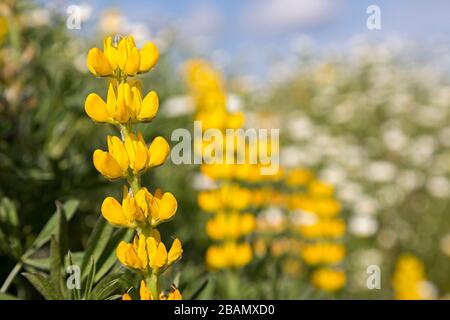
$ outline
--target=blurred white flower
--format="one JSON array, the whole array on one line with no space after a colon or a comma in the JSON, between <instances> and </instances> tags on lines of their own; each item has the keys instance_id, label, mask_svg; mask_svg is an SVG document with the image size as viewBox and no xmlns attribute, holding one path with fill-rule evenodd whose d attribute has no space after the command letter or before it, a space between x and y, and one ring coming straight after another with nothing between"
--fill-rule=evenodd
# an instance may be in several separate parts
<instances>
[{"instance_id":1,"label":"blurred white flower","mask_svg":"<svg viewBox=\"0 0 450 320\"><path fill-rule=\"evenodd\" d=\"M32 10L27 18L24 22L29 26L36 27L49 25L50 23L50 12L48 9L42 8L38 8L33 10Z\"/></svg>"},{"instance_id":2,"label":"blurred white flower","mask_svg":"<svg viewBox=\"0 0 450 320\"><path fill-rule=\"evenodd\" d=\"M438 296L438 291L435 285L430 281L421 281L419 284L419 288L420 296L424 298L424 299L428 299L432 300L437 298Z\"/></svg>"},{"instance_id":3,"label":"blurred white flower","mask_svg":"<svg viewBox=\"0 0 450 320\"><path fill-rule=\"evenodd\" d=\"M241 99L238 95L234 94L229 94L227 97L227 110L232 113L237 112L242 110L242 106L243 104Z\"/></svg>"},{"instance_id":4,"label":"blurred white flower","mask_svg":"<svg viewBox=\"0 0 450 320\"><path fill-rule=\"evenodd\" d=\"M397 170L396 166L392 163L387 161L377 161L370 163L367 169L367 178L375 182L388 182L394 180L395 176L396 176Z\"/></svg>"},{"instance_id":5,"label":"blurred white flower","mask_svg":"<svg viewBox=\"0 0 450 320\"><path fill-rule=\"evenodd\" d=\"M377 232L378 228L378 222L373 217L362 215L355 215L350 218L349 225L349 229L350 233L358 237L369 237L373 235Z\"/></svg>"},{"instance_id":6,"label":"blurred white flower","mask_svg":"<svg viewBox=\"0 0 450 320\"><path fill-rule=\"evenodd\" d=\"M408 139L399 128L393 128L389 129L383 133L383 140L388 149L394 151L399 151L404 148L408 140Z\"/></svg>"},{"instance_id":7,"label":"blurred white flower","mask_svg":"<svg viewBox=\"0 0 450 320\"><path fill-rule=\"evenodd\" d=\"M169 117L176 117L183 116L188 114L192 114L195 110L195 105L192 97L185 95L181 95L177 96L172 96L165 102L161 112L165 115Z\"/></svg>"},{"instance_id":8,"label":"blurred white flower","mask_svg":"<svg viewBox=\"0 0 450 320\"><path fill-rule=\"evenodd\" d=\"M445 198L450 196L450 180L443 176L435 176L437 177L433 177L428 180L426 186L431 195L438 198Z\"/></svg>"},{"instance_id":9,"label":"blurred white flower","mask_svg":"<svg viewBox=\"0 0 450 320\"><path fill-rule=\"evenodd\" d=\"M296 141L305 140L311 137L314 133L314 127L309 118L302 116L297 116L289 119L288 120L287 127L289 135Z\"/></svg>"},{"instance_id":10,"label":"blurred white flower","mask_svg":"<svg viewBox=\"0 0 450 320\"><path fill-rule=\"evenodd\" d=\"M208 190L217 189L218 187L217 182L205 175L200 173L198 173L193 176L192 183L194 189L199 190Z\"/></svg>"},{"instance_id":11,"label":"blurred white flower","mask_svg":"<svg viewBox=\"0 0 450 320\"><path fill-rule=\"evenodd\" d=\"M379 209L376 200L368 196L363 196L359 198L358 198L354 204L353 208L354 212L360 215L368 216L377 214L377 210Z\"/></svg>"},{"instance_id":12,"label":"blurred white flower","mask_svg":"<svg viewBox=\"0 0 450 320\"><path fill-rule=\"evenodd\" d=\"M423 185L425 179L423 173L417 171L406 169L408 170L403 170L399 173L397 181L398 186L400 186L403 190L408 191L412 191L419 188Z\"/></svg>"},{"instance_id":13,"label":"blurred white flower","mask_svg":"<svg viewBox=\"0 0 450 320\"><path fill-rule=\"evenodd\" d=\"M447 234L441 239L440 244L440 248L443 253L450 257L450 233L448 234Z\"/></svg>"}]
</instances>

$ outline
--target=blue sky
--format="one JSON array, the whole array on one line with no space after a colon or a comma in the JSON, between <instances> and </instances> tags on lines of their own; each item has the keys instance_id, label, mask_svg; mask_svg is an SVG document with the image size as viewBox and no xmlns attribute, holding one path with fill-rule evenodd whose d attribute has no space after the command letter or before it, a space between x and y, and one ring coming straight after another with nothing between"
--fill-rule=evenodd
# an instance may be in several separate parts
<instances>
[{"instance_id":1,"label":"blue sky","mask_svg":"<svg viewBox=\"0 0 450 320\"><path fill-rule=\"evenodd\" d=\"M201 42L203 52L210 53L221 52L232 58L245 54L255 57L255 63L261 64L269 53L287 51L298 37L306 36L322 49L330 45L345 46L356 36L373 39L400 38L422 44L425 48L436 41L447 41L450 35L450 1L446 0L313 0L218 0L212 1L198 0L92 0L41 0L45 2L76 4L88 3L92 8L91 23L97 21L102 11L108 8L119 8L129 22L145 24L149 29L151 34L155 34L160 30L174 25L187 42ZM367 7L374 4L381 8L381 30L371 31L366 28Z\"/></svg>"}]
</instances>

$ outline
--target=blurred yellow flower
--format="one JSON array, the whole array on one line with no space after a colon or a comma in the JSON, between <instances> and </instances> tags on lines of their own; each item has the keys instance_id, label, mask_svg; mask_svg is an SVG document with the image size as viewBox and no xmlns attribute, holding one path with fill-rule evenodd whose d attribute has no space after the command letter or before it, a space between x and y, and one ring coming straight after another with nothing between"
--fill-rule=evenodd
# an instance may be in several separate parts
<instances>
[{"instance_id":1,"label":"blurred yellow flower","mask_svg":"<svg viewBox=\"0 0 450 320\"><path fill-rule=\"evenodd\" d=\"M229 239L234 240L246 235L250 234L255 228L255 219L253 215L249 213L241 214L238 212L234 212L226 214L224 213L219 213L213 218L207 222L206 227L207 233L210 238L214 240L222 240Z\"/></svg>"},{"instance_id":2,"label":"blurred yellow flower","mask_svg":"<svg viewBox=\"0 0 450 320\"><path fill-rule=\"evenodd\" d=\"M346 277L344 271L327 268L320 268L322 269L315 270L312 275L312 283L319 289L329 292L333 292L337 291L341 289L345 286L346 281Z\"/></svg>"},{"instance_id":3,"label":"blurred yellow flower","mask_svg":"<svg viewBox=\"0 0 450 320\"><path fill-rule=\"evenodd\" d=\"M300 254L307 264L313 265L324 264L335 264L341 262L345 256L345 247L341 244L329 242L316 242L318 243L305 244L302 246Z\"/></svg>"},{"instance_id":4,"label":"blurred yellow flower","mask_svg":"<svg viewBox=\"0 0 450 320\"><path fill-rule=\"evenodd\" d=\"M208 266L214 269L240 268L248 264L251 260L253 255L251 248L249 244L245 242L240 244L233 242L228 242L221 245L213 245L209 247L206 253L206 261Z\"/></svg>"},{"instance_id":5,"label":"blurred yellow flower","mask_svg":"<svg viewBox=\"0 0 450 320\"><path fill-rule=\"evenodd\" d=\"M398 300L414 300L431 299L432 297L424 288L424 283L426 282L425 267L423 263L416 257L410 254L402 254L399 258L396 264L392 280L392 284L394 291L394 298Z\"/></svg>"}]
</instances>

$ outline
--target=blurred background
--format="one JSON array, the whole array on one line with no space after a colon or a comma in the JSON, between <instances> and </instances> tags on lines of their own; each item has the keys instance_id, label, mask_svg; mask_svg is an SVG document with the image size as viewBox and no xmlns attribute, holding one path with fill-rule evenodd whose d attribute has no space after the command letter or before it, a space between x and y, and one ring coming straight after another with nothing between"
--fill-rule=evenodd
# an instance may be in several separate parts
<instances>
[{"instance_id":1,"label":"blurred background","mask_svg":"<svg viewBox=\"0 0 450 320\"><path fill-rule=\"evenodd\" d=\"M102 47L104 37L116 33L133 35L139 49L148 41L157 43L161 56L156 68L142 79L144 88L158 92L161 110L152 124L142 128L146 137L161 135L168 139L175 128L192 129L196 106L184 77L186 60L201 59L215 68L225 83L227 110L245 114L245 128L279 128L284 180L262 184L276 191L311 193L311 182L283 183L302 172L331 187L333 196L340 205L340 216L345 225L337 243L345 253L331 262L345 272L345 280L326 273L319 279L309 276L318 265L305 258L303 243L298 252L286 252L305 236L293 233L289 225L293 214L308 226L308 212L274 203L250 210L258 222L254 232L244 238L253 248L252 261L242 268L213 270L205 265L205 253L211 242L206 231L208 216L197 203L199 191L212 187L196 165L175 165L170 162L145 177L143 184L171 191L178 198L179 210L173 222L162 226L163 231L181 238L186 250L178 269L189 293L206 283L198 298L289 299L309 298L428 299L449 298L450 288L450 27L447 14L450 9L449 1L346 1L342 0L184 1L28 1L4 0L0 6L0 284L4 281L55 210L55 201L79 200L79 206L69 226L71 251L82 251L98 216L101 203L106 195L120 196L121 182L111 183L102 178L92 165L92 151L105 147L105 135L114 128L95 125L84 113L84 100L90 92L106 92L106 82L91 77L86 66L86 54L90 47ZM21 298L39 298L38 293L19 275L6 292ZM367 267L380 266L382 288L369 290ZM365 11L372 4L380 9L380 30L370 30L366 22L373 13ZM273 226L270 236L257 228L265 223ZM79 27L72 24L75 11Z\"/></svg>"}]
</instances>

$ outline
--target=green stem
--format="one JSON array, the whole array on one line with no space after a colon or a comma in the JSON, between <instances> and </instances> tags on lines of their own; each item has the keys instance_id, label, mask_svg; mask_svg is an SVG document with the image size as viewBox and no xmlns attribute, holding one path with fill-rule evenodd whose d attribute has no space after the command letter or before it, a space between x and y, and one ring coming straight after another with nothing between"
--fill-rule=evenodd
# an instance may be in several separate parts
<instances>
[{"instance_id":1,"label":"green stem","mask_svg":"<svg viewBox=\"0 0 450 320\"><path fill-rule=\"evenodd\" d=\"M140 190L140 176L138 175L132 175L132 176L128 178L128 182L134 195Z\"/></svg>"},{"instance_id":2,"label":"green stem","mask_svg":"<svg viewBox=\"0 0 450 320\"><path fill-rule=\"evenodd\" d=\"M153 273L152 273L148 279L147 277L147 286L149 289L154 300L159 300L160 292L159 278L157 274Z\"/></svg>"}]
</instances>

